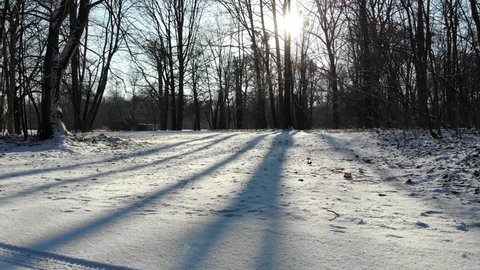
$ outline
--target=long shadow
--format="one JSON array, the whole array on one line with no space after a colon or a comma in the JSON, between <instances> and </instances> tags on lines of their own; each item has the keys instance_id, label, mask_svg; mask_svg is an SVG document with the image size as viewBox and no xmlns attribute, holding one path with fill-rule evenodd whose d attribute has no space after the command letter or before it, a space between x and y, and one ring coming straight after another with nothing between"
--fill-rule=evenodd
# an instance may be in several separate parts
<instances>
[{"instance_id":1,"label":"long shadow","mask_svg":"<svg viewBox=\"0 0 480 270\"><path fill-rule=\"evenodd\" d=\"M214 164L210 167L200 172L167 187L153 192L146 196L134 202L103 217L97 218L70 230L70 231L53 237L49 239L34 244L26 248L33 250L43 250L47 251L59 247L63 246L90 233L100 229L119 220L129 214L156 202L171 193L182 188L188 184L193 183L205 176L214 172L234 161L256 146L266 135L261 135L248 142L245 146L234 154L225 159ZM11 260L19 259L16 256L12 256ZM7 267L2 269L9 269Z\"/></svg>"},{"instance_id":2,"label":"long shadow","mask_svg":"<svg viewBox=\"0 0 480 270\"><path fill-rule=\"evenodd\" d=\"M132 158L140 156L144 156L153 154L189 143L206 140L215 137L219 136L219 134L215 134L203 137L184 141L178 142L176 143L144 150L135 151L121 156L122 157L112 157L101 160L92 161L81 163L77 163L65 166L36 169L28 170L17 172L13 172L0 175L0 181L12 178L23 176L52 172L77 168L83 166L93 165L99 163L112 162L116 161L120 159Z\"/></svg>"},{"instance_id":3,"label":"long shadow","mask_svg":"<svg viewBox=\"0 0 480 270\"><path fill-rule=\"evenodd\" d=\"M197 232L186 241L194 244L189 253L183 258L181 269L196 269L201 268L200 264L228 231L229 227L234 223L240 220L255 217L264 221L269 231L263 233L262 242L262 246L256 262L256 269L276 269L276 260L275 251L278 247L278 237L273 234L280 232L279 209L279 200L281 192L281 175L283 162L288 149L292 144L292 135L288 132L284 132L276 136L268 152L260 165L238 197L233 200L229 206L217 212L220 216L217 220Z\"/></svg>"},{"instance_id":4,"label":"long shadow","mask_svg":"<svg viewBox=\"0 0 480 270\"><path fill-rule=\"evenodd\" d=\"M352 160L363 161L367 161L371 159L371 157L365 156L351 148L347 147L345 143L339 142L340 141L332 136L325 134L320 135L329 145L333 149L342 153L346 157ZM404 189L409 192L411 190L407 190L407 186L401 182L396 181L398 178L387 174L389 172L380 168L374 164L366 163L362 163L363 166L367 167L372 170L375 174L380 175L384 180L387 176L389 179L389 181L383 181L399 189ZM462 213L468 213L467 216L463 215L463 218L469 219L469 223L462 222L461 224L457 225L456 229L464 231L468 231L470 229L480 229L479 215L472 211L463 210ZM440 199L435 201L430 199L431 204L440 209L445 209L444 205L448 202L443 201ZM455 219L459 217L461 211L457 211L450 213L446 213ZM462 205L461 208L466 207ZM345 151L340 151L343 149Z\"/></svg>"},{"instance_id":5,"label":"long shadow","mask_svg":"<svg viewBox=\"0 0 480 270\"><path fill-rule=\"evenodd\" d=\"M62 181L58 181L47 184L42 185L33 187L14 193L1 197L0 198L0 202L4 204L6 201L17 198L22 197L28 196L32 194L50 189L59 186L68 185L72 185L84 181L95 178L101 178L107 176L121 173L126 172L131 172L142 169L172 160L177 159L181 157L190 155L198 152L218 144L237 135L235 134L230 134L212 142L208 144L201 145L191 150L181 154L173 155L167 157L162 159L158 159L153 162L146 163L140 164L133 166L129 166L122 169L112 170L93 174L72 179ZM98 181L94 183L104 183L106 182Z\"/></svg>"},{"instance_id":6,"label":"long shadow","mask_svg":"<svg viewBox=\"0 0 480 270\"><path fill-rule=\"evenodd\" d=\"M0 242L0 251L3 250L7 251L8 253L21 254L22 257L30 258L28 261L17 258L17 260L13 260L10 258L5 259L0 255L0 269L4 269L11 265L16 265L22 267L26 267L36 269L35 262L31 258L32 256L37 260L45 260L56 261L59 265L56 267L64 267L71 264L92 269L124 270L131 270L132 268L97 262L53 253L33 250L3 243Z\"/></svg>"}]
</instances>

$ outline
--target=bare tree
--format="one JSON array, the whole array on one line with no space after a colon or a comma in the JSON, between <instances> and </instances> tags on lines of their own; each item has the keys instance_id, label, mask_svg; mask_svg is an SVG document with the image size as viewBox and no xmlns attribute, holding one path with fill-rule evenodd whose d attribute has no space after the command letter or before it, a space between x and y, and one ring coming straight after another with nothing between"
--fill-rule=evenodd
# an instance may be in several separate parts
<instances>
[{"instance_id":1,"label":"bare tree","mask_svg":"<svg viewBox=\"0 0 480 270\"><path fill-rule=\"evenodd\" d=\"M50 14L46 53L43 68L42 97L42 113L39 131L39 137L42 139L48 139L55 135L63 135L67 131L62 120L63 116L59 105L61 80L66 69L81 40L85 28L88 22L90 9L104 1L101 0L93 2L86 0L80 0L78 7L78 14L76 17L76 25L74 29L67 38L64 45L60 51L60 31L63 23L69 13L69 6L75 3L71 0L63 0L59 3L52 4L51 6L43 5Z\"/></svg>"},{"instance_id":2,"label":"bare tree","mask_svg":"<svg viewBox=\"0 0 480 270\"><path fill-rule=\"evenodd\" d=\"M275 99L273 91L272 73L270 63L270 47L269 43L270 35L266 28L265 23L264 5L264 0L260 0L260 12L262 29L263 37L263 45L265 46L265 50L263 60L263 65L265 68L266 77L266 81L268 88L268 94L270 103L270 107L272 120L272 128L278 128L277 112L275 103Z\"/></svg>"},{"instance_id":3,"label":"bare tree","mask_svg":"<svg viewBox=\"0 0 480 270\"><path fill-rule=\"evenodd\" d=\"M333 128L338 129L340 125L339 112L339 95L337 69L337 55L339 47L338 43L340 42L339 38L343 28L344 20L343 15L345 6L340 2L333 0L316 0L317 13L315 14L322 32L321 35L317 35L317 36L327 51L328 61L330 86L332 95L333 126Z\"/></svg>"},{"instance_id":4,"label":"bare tree","mask_svg":"<svg viewBox=\"0 0 480 270\"><path fill-rule=\"evenodd\" d=\"M256 113L255 118L256 128L265 128L267 125L265 111L266 108L265 103L265 92L262 77L262 54L259 47L258 40L259 36L256 28L254 14L254 7L251 0L241 1L242 2L231 0L222 0L221 2L233 18L238 21L241 26L247 33L251 41L251 45L254 69L255 71L256 99Z\"/></svg>"},{"instance_id":5,"label":"bare tree","mask_svg":"<svg viewBox=\"0 0 480 270\"><path fill-rule=\"evenodd\" d=\"M125 34L128 30L123 28L122 24L125 18L127 12L130 8L130 6L125 6L125 0L105 0L103 5L108 15L106 23L103 27L104 39L102 47L102 55L100 55L98 62L100 66L100 76L96 84L97 86L93 94L89 88L86 95L84 106L82 114L83 114L83 130L91 130L103 98L109 78L109 74L114 55L117 53L120 48L121 44L124 40Z\"/></svg>"},{"instance_id":6,"label":"bare tree","mask_svg":"<svg viewBox=\"0 0 480 270\"><path fill-rule=\"evenodd\" d=\"M285 129L291 128L293 124L292 119L292 105L293 83L294 79L293 74L293 65L291 57L291 46L292 40L291 33L285 30L284 48L285 52L284 53L284 101L282 113L283 113L284 121L282 127ZM283 15L285 19L290 13L291 11L291 0L285 0L283 8Z\"/></svg>"},{"instance_id":7,"label":"bare tree","mask_svg":"<svg viewBox=\"0 0 480 270\"><path fill-rule=\"evenodd\" d=\"M6 82L7 102L7 129L9 134L20 134L21 132L20 121L21 123L22 113L20 103L21 103L18 95L19 89L17 85L18 70L19 42L20 36L23 34L20 32L21 16L23 6L22 1L15 1L10 6L8 0L5 4L5 8L10 14L7 20L9 24L8 31L8 55L5 55L4 60ZM7 52L7 49L3 52Z\"/></svg>"}]
</instances>

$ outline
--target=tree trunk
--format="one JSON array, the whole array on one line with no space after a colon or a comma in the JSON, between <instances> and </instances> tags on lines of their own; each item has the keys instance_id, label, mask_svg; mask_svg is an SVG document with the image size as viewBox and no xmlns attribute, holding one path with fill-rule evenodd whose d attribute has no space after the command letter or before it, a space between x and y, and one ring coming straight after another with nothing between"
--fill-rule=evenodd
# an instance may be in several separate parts
<instances>
[{"instance_id":1,"label":"tree trunk","mask_svg":"<svg viewBox=\"0 0 480 270\"><path fill-rule=\"evenodd\" d=\"M84 30L87 23L90 10L93 6L88 0L80 0L78 13L75 30L70 35L65 42L61 53L59 50L59 35L62 24L68 14L67 6L72 2L68 0L62 0L58 8L53 11L51 15L47 41L47 48L43 67L42 90L42 105L41 120L39 132L39 138L44 140L55 136L64 136L67 131L63 122L63 116L59 105L60 97L60 83L64 72L68 65L80 42ZM101 3L97 1L95 4Z\"/></svg>"},{"instance_id":2,"label":"tree trunk","mask_svg":"<svg viewBox=\"0 0 480 270\"><path fill-rule=\"evenodd\" d=\"M198 96L198 91L197 87L198 81L197 83L198 78L197 77L198 67L194 66L194 70L192 74L192 87L194 106L194 130L201 130L200 108L200 104Z\"/></svg>"},{"instance_id":3,"label":"tree trunk","mask_svg":"<svg viewBox=\"0 0 480 270\"><path fill-rule=\"evenodd\" d=\"M84 130L81 108L82 102L82 96L79 75L80 61L79 52L77 48L74 53L72 57L71 64L71 77L70 96L72 105L74 122L74 130L79 131ZM77 14L76 5L71 5L69 9L70 13L70 35L75 31L75 26Z\"/></svg>"},{"instance_id":4,"label":"tree trunk","mask_svg":"<svg viewBox=\"0 0 480 270\"><path fill-rule=\"evenodd\" d=\"M363 96L363 107L361 116L363 127L368 128L373 128L373 120L372 110L374 105L372 101L372 75L371 77L372 68L370 52L370 44L369 25L367 11L367 0L359 0L359 10L360 32L360 63L361 85L361 91L360 95Z\"/></svg>"},{"instance_id":5,"label":"tree trunk","mask_svg":"<svg viewBox=\"0 0 480 270\"><path fill-rule=\"evenodd\" d=\"M417 89L417 100L418 122L421 127L426 128L430 126L429 122L428 103L427 61L427 53L425 47L425 19L424 0L418 0L417 20L416 43L416 52L415 69Z\"/></svg>"},{"instance_id":6,"label":"tree trunk","mask_svg":"<svg viewBox=\"0 0 480 270\"><path fill-rule=\"evenodd\" d=\"M0 45L4 44L3 43L3 37L5 28L5 24L9 8L9 0L4 0L4 2L2 12L0 18Z\"/></svg>"},{"instance_id":7,"label":"tree trunk","mask_svg":"<svg viewBox=\"0 0 480 270\"><path fill-rule=\"evenodd\" d=\"M20 17L19 16L20 1L17 1L14 5L9 8L10 15L9 20L9 27L8 31L10 35L8 46L9 57L7 58L8 62L8 65L6 69L7 80L7 127L9 134L21 134L21 129L20 125L21 119L21 114L20 101L18 97L17 76L17 68L19 55L18 48L19 32L18 34Z\"/></svg>"},{"instance_id":8,"label":"tree trunk","mask_svg":"<svg viewBox=\"0 0 480 270\"><path fill-rule=\"evenodd\" d=\"M182 41L183 39L182 32L183 34L183 29L179 29L179 31L178 35L180 36L179 40L180 44L177 45L178 51L179 72L178 85L178 92L177 109L176 130L182 130L183 126L183 121L184 99L184 89L185 63L183 47Z\"/></svg>"},{"instance_id":9,"label":"tree trunk","mask_svg":"<svg viewBox=\"0 0 480 270\"><path fill-rule=\"evenodd\" d=\"M235 58L234 57L234 61L235 83L235 106L236 124L236 128L238 129L242 129L243 127L243 93L242 89L243 75L243 68L241 64L239 62L244 60L242 60Z\"/></svg>"},{"instance_id":10,"label":"tree trunk","mask_svg":"<svg viewBox=\"0 0 480 270\"><path fill-rule=\"evenodd\" d=\"M267 127L266 123L265 108L265 94L261 76L262 76L261 65L260 61L261 57L257 42L257 38L254 24L253 13L253 8L250 0L248 0L247 10L250 26L249 32L252 44L253 55L254 59L255 79L257 91L256 92L256 128L258 129L262 129Z\"/></svg>"},{"instance_id":11,"label":"tree trunk","mask_svg":"<svg viewBox=\"0 0 480 270\"><path fill-rule=\"evenodd\" d=\"M334 129L338 129L340 125L339 114L339 109L338 102L339 104L338 95L338 82L336 66L335 57L333 50L329 47L327 47L328 56L329 60L330 85L332 90L332 101L333 123L333 127Z\"/></svg>"},{"instance_id":12,"label":"tree trunk","mask_svg":"<svg viewBox=\"0 0 480 270\"><path fill-rule=\"evenodd\" d=\"M284 94L283 115L284 119L283 126L284 129L288 129L292 127L292 117L291 108L292 104L291 97L293 89L293 73L291 55L291 33L286 32L285 30L284 50L285 48L284 57ZM287 16L291 10L290 0L286 0L284 4L283 11L284 16Z\"/></svg>"},{"instance_id":13,"label":"tree trunk","mask_svg":"<svg viewBox=\"0 0 480 270\"><path fill-rule=\"evenodd\" d=\"M166 95L164 93L164 84L163 75L164 71L163 58L163 46L161 46L160 51L160 55L158 55L156 51L155 54L157 77L157 82L158 82L156 95L158 104L158 108L160 115L160 129L163 129L163 123L162 119L164 118L165 109L164 108L165 104L164 99ZM157 50L156 46L153 50ZM168 96L167 94L167 98L168 100Z\"/></svg>"},{"instance_id":14,"label":"tree trunk","mask_svg":"<svg viewBox=\"0 0 480 270\"><path fill-rule=\"evenodd\" d=\"M480 46L480 17L478 9L477 0L469 0L470 2L471 12L472 18L475 24L476 30L477 47L478 46ZM479 60L480 62L480 59Z\"/></svg>"},{"instance_id":15,"label":"tree trunk","mask_svg":"<svg viewBox=\"0 0 480 270\"><path fill-rule=\"evenodd\" d=\"M261 0L260 3L262 31L263 33L263 40L265 48L265 52L264 63L266 75L266 80L268 88L268 92L270 104L270 108L272 117L272 128L278 128L278 124L277 117L275 101L273 90L272 76L271 72L270 63L270 54L269 35L266 29L265 25L264 10L263 5L263 0Z\"/></svg>"},{"instance_id":16,"label":"tree trunk","mask_svg":"<svg viewBox=\"0 0 480 270\"><path fill-rule=\"evenodd\" d=\"M218 95L216 104L213 113L213 118L212 122L213 126L213 129L222 128L224 127L221 123L221 121L225 119L218 119L224 117L221 111L223 107L224 98L223 79L223 70L221 64L221 60L217 69L218 83L219 90L218 88ZM218 58L221 59L221 53ZM220 117L218 115L222 114L222 116Z\"/></svg>"},{"instance_id":17,"label":"tree trunk","mask_svg":"<svg viewBox=\"0 0 480 270\"><path fill-rule=\"evenodd\" d=\"M276 60L278 91L278 111L282 111L284 100L284 87L283 74L281 58L280 43L277 16L277 9L276 0L271 1L272 8L274 28L275 49L276 51ZM284 121L279 113L278 117L278 121L280 125Z\"/></svg>"},{"instance_id":18,"label":"tree trunk","mask_svg":"<svg viewBox=\"0 0 480 270\"><path fill-rule=\"evenodd\" d=\"M177 130L177 112L175 86L174 66L173 57L173 51L171 41L169 37L168 41L169 53L168 59L169 57L169 82L170 98L171 128L173 130Z\"/></svg>"}]
</instances>

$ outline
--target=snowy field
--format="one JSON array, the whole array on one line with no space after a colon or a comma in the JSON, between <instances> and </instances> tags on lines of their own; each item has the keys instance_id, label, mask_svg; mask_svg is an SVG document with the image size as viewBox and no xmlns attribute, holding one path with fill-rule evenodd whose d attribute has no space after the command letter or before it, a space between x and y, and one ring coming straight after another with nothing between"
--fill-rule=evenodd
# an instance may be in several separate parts
<instances>
[{"instance_id":1,"label":"snowy field","mask_svg":"<svg viewBox=\"0 0 480 270\"><path fill-rule=\"evenodd\" d=\"M83 137L71 137L60 143L26 144L0 140L0 269L480 269L480 134L465 133L461 136L445 134L444 140L438 141L421 132L339 132L315 131L309 132L251 131L247 132L156 132L91 134Z\"/></svg>"}]
</instances>

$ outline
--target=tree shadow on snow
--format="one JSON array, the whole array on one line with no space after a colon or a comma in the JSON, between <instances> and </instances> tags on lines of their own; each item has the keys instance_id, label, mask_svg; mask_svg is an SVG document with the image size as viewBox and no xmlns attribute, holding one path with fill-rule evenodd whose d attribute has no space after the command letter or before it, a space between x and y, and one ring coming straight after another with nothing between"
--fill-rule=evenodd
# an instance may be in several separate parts
<instances>
[{"instance_id":1,"label":"tree shadow on snow","mask_svg":"<svg viewBox=\"0 0 480 270\"><path fill-rule=\"evenodd\" d=\"M225 208L217 212L218 216L214 222L199 230L187 239L189 248L186 255L182 258L181 269L193 269L202 268L201 264L224 236L225 238L233 224L242 220L261 220L265 225L266 230L263 233L261 241L261 248L255 259L255 269L274 269L278 268L276 263L280 259L276 257L276 252L279 247L278 242L280 227L280 211L279 202L281 194L282 168L287 151L292 144L292 134L289 132L283 132L275 137L269 150L264 159L238 196ZM249 241L248 237L242 237L241 241Z\"/></svg>"},{"instance_id":2,"label":"tree shadow on snow","mask_svg":"<svg viewBox=\"0 0 480 270\"><path fill-rule=\"evenodd\" d=\"M104 177L126 172L132 172L136 171L170 161L170 160L181 159L182 157L190 155L214 146L224 141L236 136L236 134L230 134L206 144L202 144L184 153L168 156L164 158L154 160L153 162L143 163L119 169L96 173L85 176L74 178L66 179L28 188L24 190L4 196L0 196L0 202L4 203L9 200L30 195L35 193L44 191L59 186L71 185L86 181L93 179L100 179ZM100 180L98 181L90 182L88 186L90 187L96 184L102 184L106 182Z\"/></svg>"},{"instance_id":3,"label":"tree shadow on snow","mask_svg":"<svg viewBox=\"0 0 480 270\"><path fill-rule=\"evenodd\" d=\"M212 134L214 135L206 136L202 137L179 142L149 149L136 151L122 155L119 157L116 156L104 159L80 163L76 163L68 165L37 169L25 170L15 172L0 174L0 181L2 181L13 178L18 177L38 174L54 172L64 170L69 170L86 166L98 164L118 161L120 159L125 159L129 158L142 157L153 154L170 149L174 148L191 143L199 141L203 141L209 139L219 136L219 134Z\"/></svg>"},{"instance_id":4,"label":"tree shadow on snow","mask_svg":"<svg viewBox=\"0 0 480 270\"><path fill-rule=\"evenodd\" d=\"M208 175L218 170L241 157L246 152L256 147L267 135L265 134L256 137L247 143L240 149L230 156L191 176L167 187L162 189L156 190L144 196L138 196L139 199L125 206L106 215L86 222L65 232L33 244L27 247L21 247L31 250L36 250L49 251L66 245L87 235L119 221L132 213L155 203L172 193L185 187L186 185L191 184ZM21 255L14 254L4 260L16 261L20 259L29 262L29 258L25 258ZM7 267L1 270L10 269Z\"/></svg>"},{"instance_id":5,"label":"tree shadow on snow","mask_svg":"<svg viewBox=\"0 0 480 270\"><path fill-rule=\"evenodd\" d=\"M17 267L35 269L44 269L37 266L38 262L48 262L48 268L62 269L71 267L72 265L83 267L90 269L126 270L130 270L131 268L109 264L102 263L68 256L47 252L33 250L3 243L0 242L0 269L4 269ZM16 258L12 258L12 256L2 256L5 252L8 254L17 254Z\"/></svg>"}]
</instances>

